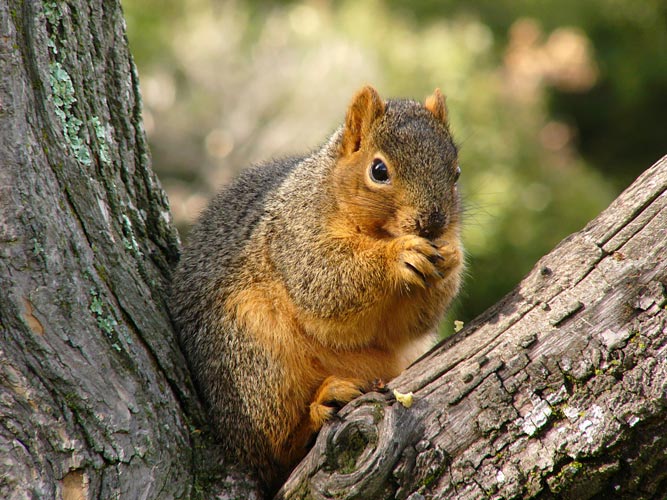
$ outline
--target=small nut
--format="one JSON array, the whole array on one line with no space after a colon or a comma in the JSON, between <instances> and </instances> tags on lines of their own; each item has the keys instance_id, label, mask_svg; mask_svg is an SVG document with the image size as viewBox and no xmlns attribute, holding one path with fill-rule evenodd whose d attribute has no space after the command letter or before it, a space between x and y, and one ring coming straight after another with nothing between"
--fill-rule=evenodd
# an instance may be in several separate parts
<instances>
[{"instance_id":1,"label":"small nut","mask_svg":"<svg viewBox=\"0 0 667 500\"><path fill-rule=\"evenodd\" d=\"M398 402L402 404L404 407L408 408L412 407L414 396L412 392L405 393L401 393L395 389L393 391L394 396Z\"/></svg>"}]
</instances>

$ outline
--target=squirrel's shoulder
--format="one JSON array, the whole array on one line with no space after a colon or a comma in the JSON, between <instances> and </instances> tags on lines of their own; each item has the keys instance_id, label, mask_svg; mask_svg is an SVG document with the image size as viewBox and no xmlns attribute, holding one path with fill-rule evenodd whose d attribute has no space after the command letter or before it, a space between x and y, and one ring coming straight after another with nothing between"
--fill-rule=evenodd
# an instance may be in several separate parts
<instances>
[{"instance_id":1,"label":"squirrel's shoulder","mask_svg":"<svg viewBox=\"0 0 667 500\"><path fill-rule=\"evenodd\" d=\"M236 219L239 225L254 226L260 214L267 196L276 191L290 173L304 160L305 156L295 156L271 160L251 167L242 172L227 186L220 191L212 200L208 208L199 221L203 223L215 218L216 213L225 214L225 220Z\"/></svg>"},{"instance_id":2,"label":"squirrel's shoulder","mask_svg":"<svg viewBox=\"0 0 667 500\"><path fill-rule=\"evenodd\" d=\"M267 197L276 191L290 173L303 161L304 157L296 156L276 159L249 167L239 174L233 181L214 196L208 206L202 213L194 227L189 240L194 243L202 239L207 240L217 235L225 235L240 240L248 238L262 216Z\"/></svg>"},{"instance_id":3,"label":"squirrel's shoulder","mask_svg":"<svg viewBox=\"0 0 667 500\"><path fill-rule=\"evenodd\" d=\"M303 161L304 157L295 156L276 159L255 165L246 169L212 198L209 204L200 215L187 239L177 271L178 276L177 284L189 294L194 280L204 283L221 278L211 268L210 262L218 262L216 268L221 272L234 262L265 212L264 208L267 200L280 186L293 170ZM179 288L174 285L174 291Z\"/></svg>"}]
</instances>

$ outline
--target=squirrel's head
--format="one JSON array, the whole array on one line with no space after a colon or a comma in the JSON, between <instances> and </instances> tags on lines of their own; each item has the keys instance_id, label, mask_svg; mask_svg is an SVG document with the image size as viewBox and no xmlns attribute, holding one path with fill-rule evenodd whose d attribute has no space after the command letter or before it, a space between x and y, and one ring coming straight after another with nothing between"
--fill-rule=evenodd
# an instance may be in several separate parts
<instances>
[{"instance_id":1,"label":"squirrel's head","mask_svg":"<svg viewBox=\"0 0 667 500\"><path fill-rule=\"evenodd\" d=\"M348 109L338 152L339 156L334 171L336 198L341 211L359 230L377 237L394 237L407 234L416 234L436 241L448 229L458 224L460 209L457 181L460 174L457 152L449 131L445 100L438 88L423 104L406 100L391 100L384 102L373 87L366 86L355 95Z\"/></svg>"}]
</instances>

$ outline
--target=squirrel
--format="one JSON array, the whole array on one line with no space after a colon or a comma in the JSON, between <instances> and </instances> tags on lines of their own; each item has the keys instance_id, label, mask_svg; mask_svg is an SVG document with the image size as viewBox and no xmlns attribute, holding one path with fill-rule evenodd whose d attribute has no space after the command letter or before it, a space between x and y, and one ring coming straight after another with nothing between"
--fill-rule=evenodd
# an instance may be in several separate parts
<instances>
[{"instance_id":1,"label":"squirrel","mask_svg":"<svg viewBox=\"0 0 667 500\"><path fill-rule=\"evenodd\" d=\"M314 436L339 407L373 387L373 381L390 381L434 343L436 326L459 289L464 260L460 236L461 203L456 186L460 173L455 145L450 134L445 99L438 88L424 103L400 99L383 101L374 87L366 86L354 95L343 123L320 149L306 156L270 161L246 170L212 200L193 229L172 280L171 310L183 349L227 459L255 472L269 493L277 490L293 467L304 457Z\"/></svg>"}]
</instances>

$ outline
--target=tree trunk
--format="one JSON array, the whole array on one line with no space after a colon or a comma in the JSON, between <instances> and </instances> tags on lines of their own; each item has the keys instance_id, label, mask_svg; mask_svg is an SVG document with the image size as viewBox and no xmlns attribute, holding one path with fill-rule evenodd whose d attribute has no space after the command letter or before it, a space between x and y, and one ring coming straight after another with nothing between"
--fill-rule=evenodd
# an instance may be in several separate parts
<instances>
[{"instance_id":1,"label":"tree trunk","mask_svg":"<svg viewBox=\"0 0 667 500\"><path fill-rule=\"evenodd\" d=\"M200 493L208 468L216 472L215 449L202 441L197 430L205 422L165 307L165 291L169 268L177 261L179 240L172 225L167 200L152 171L141 121L141 110L136 73L128 51L122 13L118 1L0 1L0 405L0 498L188 498Z\"/></svg>"},{"instance_id":2,"label":"tree trunk","mask_svg":"<svg viewBox=\"0 0 667 500\"><path fill-rule=\"evenodd\" d=\"M113 0L24 1L0 1L0 471L0 498L257 498L256 484L221 463L214 444L207 437L206 418L191 382L164 304L169 271L177 259L178 243L164 194L152 172L141 120L137 78L128 52L120 4ZM391 385L415 393L415 405L405 409L388 395L368 394L349 405L320 435L314 448L282 490L284 498L456 498L555 496L583 497L610 492L619 496L659 497L667 491L665 326L666 164L663 159L593 223L545 257L514 293L408 370Z\"/></svg>"},{"instance_id":3,"label":"tree trunk","mask_svg":"<svg viewBox=\"0 0 667 500\"><path fill-rule=\"evenodd\" d=\"M565 240L541 260L512 293L406 371L389 385L403 393L414 390L414 404L406 409L390 395L368 394L352 402L320 434L312 451L295 471L278 496L288 499L371 499L588 498L667 498L667 293L667 156L649 169L595 220Z\"/></svg>"}]
</instances>

